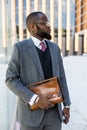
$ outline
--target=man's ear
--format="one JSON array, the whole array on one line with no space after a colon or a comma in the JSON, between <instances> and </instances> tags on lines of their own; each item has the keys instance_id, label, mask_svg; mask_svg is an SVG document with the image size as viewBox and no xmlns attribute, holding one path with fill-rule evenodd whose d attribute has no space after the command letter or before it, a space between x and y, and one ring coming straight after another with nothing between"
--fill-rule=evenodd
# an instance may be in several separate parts
<instances>
[{"instance_id":1,"label":"man's ear","mask_svg":"<svg viewBox=\"0 0 87 130\"><path fill-rule=\"evenodd\" d=\"M33 33L36 29L36 25L33 23L31 23L30 25L30 29Z\"/></svg>"}]
</instances>

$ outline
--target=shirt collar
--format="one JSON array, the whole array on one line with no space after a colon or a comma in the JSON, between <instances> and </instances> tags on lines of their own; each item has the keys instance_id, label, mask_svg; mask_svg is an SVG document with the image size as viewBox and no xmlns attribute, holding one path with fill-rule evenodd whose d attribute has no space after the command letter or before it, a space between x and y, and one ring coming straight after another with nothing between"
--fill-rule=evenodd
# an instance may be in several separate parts
<instances>
[{"instance_id":1,"label":"shirt collar","mask_svg":"<svg viewBox=\"0 0 87 130\"><path fill-rule=\"evenodd\" d=\"M33 36L31 36L31 38L33 41L35 46L39 48L40 48L40 45L41 41L35 37ZM43 41L46 46L45 40L43 38L42 43Z\"/></svg>"}]
</instances>

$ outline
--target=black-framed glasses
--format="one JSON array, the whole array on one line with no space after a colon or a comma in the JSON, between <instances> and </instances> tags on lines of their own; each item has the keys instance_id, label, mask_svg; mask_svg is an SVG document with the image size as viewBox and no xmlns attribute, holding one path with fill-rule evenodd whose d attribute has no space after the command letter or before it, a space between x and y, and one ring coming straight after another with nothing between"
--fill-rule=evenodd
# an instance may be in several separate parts
<instances>
[{"instance_id":1,"label":"black-framed glasses","mask_svg":"<svg viewBox=\"0 0 87 130\"><path fill-rule=\"evenodd\" d=\"M49 21L47 22L38 22L33 24L38 24L46 26L49 26L50 25Z\"/></svg>"}]
</instances>

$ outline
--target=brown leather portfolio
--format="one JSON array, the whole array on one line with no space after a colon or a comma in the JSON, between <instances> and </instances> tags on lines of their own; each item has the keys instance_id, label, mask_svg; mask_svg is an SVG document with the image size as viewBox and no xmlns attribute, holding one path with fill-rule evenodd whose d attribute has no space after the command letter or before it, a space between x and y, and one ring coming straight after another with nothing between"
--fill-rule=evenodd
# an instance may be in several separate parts
<instances>
[{"instance_id":1,"label":"brown leather portfolio","mask_svg":"<svg viewBox=\"0 0 87 130\"><path fill-rule=\"evenodd\" d=\"M52 77L54 78L50 78L46 80L43 80L39 82L37 82L33 84L29 85L29 89L30 89L35 93L40 96L41 95L42 95L46 96L49 100L51 102L54 104L65 101L63 100L63 96L60 86L59 82L57 77ZM31 110L35 110L40 109L38 103L35 104L31 106L30 105ZM56 95L58 96L53 96Z\"/></svg>"}]
</instances>

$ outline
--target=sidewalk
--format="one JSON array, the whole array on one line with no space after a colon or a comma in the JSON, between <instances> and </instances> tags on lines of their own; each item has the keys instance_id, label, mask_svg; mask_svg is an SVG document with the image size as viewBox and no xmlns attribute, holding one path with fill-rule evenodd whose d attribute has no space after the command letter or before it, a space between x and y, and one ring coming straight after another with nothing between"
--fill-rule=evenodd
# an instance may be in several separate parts
<instances>
[{"instance_id":1,"label":"sidewalk","mask_svg":"<svg viewBox=\"0 0 87 130\"><path fill-rule=\"evenodd\" d=\"M63 125L63 130L87 130L87 66L86 68L87 64L87 56L68 56L70 57L65 57L64 60L64 64L67 78L69 91L70 91L71 103L72 101L71 110L71 114L70 123L67 125Z\"/></svg>"},{"instance_id":2,"label":"sidewalk","mask_svg":"<svg viewBox=\"0 0 87 130\"><path fill-rule=\"evenodd\" d=\"M69 90L72 104L71 107L71 116L70 121L67 125L63 124L63 126L62 130L87 130L87 98L87 66L87 56L70 56L63 58L65 70L67 79L68 85ZM5 74L7 66L6 64L0 64L0 94L1 98L0 99L0 130L10 130L12 123L9 122L12 122L15 108L15 97L13 93L8 90L5 86L4 82L5 78Z\"/></svg>"}]
</instances>

